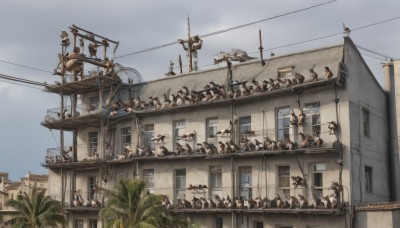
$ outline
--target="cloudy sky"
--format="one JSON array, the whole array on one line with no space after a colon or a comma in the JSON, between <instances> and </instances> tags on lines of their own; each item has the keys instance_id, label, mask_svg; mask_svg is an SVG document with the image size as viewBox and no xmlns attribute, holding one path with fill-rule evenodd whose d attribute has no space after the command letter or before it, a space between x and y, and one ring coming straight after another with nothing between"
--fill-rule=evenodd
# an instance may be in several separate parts
<instances>
[{"instance_id":1,"label":"cloudy sky","mask_svg":"<svg viewBox=\"0 0 400 228\"><path fill-rule=\"evenodd\" d=\"M121 0L107 1L90 0L82 1L71 0L67 1L41 0L32 1L22 0L18 1L0 1L0 74L14 76L41 82L52 83L59 78L50 73L58 63L57 56L60 50L60 32L75 24L88 30L120 42L116 55L122 55L165 44L187 37L187 18L190 14L192 34L201 35L283 14L329 1L313 0L294 1L290 0L270 1L266 0L246 1L218 0L188 1L125 1ZM283 48L276 47L339 33L343 30L342 22L352 29L397 17L399 17L400 1L396 0L381 1L363 0L338 0L320 7L274 19L236 30L204 38L203 46L199 54L199 65L202 70L212 63L212 57L221 51L228 51L233 48L240 48L258 58L258 30L262 29L264 49L274 48L274 54L279 55L343 43L343 35L338 35L324 39ZM47 148L56 148L59 143L59 132L46 129L40 125L46 114L47 109L59 107L59 99L57 95L42 92L40 88L14 85L0 78L0 172L9 172L11 180L17 180L29 171L40 174L48 172L39 165L44 159ZM399 56L400 48L398 44L400 19L390 21L351 32L350 36L357 45L395 58ZM117 59L123 65L138 69L145 81L160 78L167 72L170 59L176 63L179 55L186 56L180 45L173 45L165 48ZM378 80L382 83L381 63L385 58L362 50L365 59ZM11 63L32 67L26 68Z\"/></svg>"}]
</instances>

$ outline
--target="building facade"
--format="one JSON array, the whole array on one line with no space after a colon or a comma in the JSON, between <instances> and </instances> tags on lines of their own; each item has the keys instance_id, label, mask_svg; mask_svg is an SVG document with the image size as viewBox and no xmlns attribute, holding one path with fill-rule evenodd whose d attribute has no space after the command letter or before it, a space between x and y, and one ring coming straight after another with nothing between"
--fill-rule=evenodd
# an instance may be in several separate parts
<instances>
[{"instance_id":1,"label":"building facade","mask_svg":"<svg viewBox=\"0 0 400 228\"><path fill-rule=\"evenodd\" d=\"M12 214L16 209L6 206L6 202L11 199L16 199L18 195L24 193L31 194L33 188L36 187L39 189L48 189L48 175L42 175L34 174L30 173L30 172L20 179L20 181L11 181L8 177L8 173L4 172L0 172L0 214L3 218L3 221L0 222L1 227L11 227L11 223L6 221L10 220L9 219L10 213Z\"/></svg>"},{"instance_id":2,"label":"building facade","mask_svg":"<svg viewBox=\"0 0 400 228\"><path fill-rule=\"evenodd\" d=\"M126 83L111 75L97 75L47 86L45 91L71 98L71 107L63 106L55 110L48 110L43 126L47 128L73 132L73 144L47 150L46 160L42 165L49 169L49 194L62 202L68 212L69 227L102 227L103 221L98 220L98 213L104 204L82 204L94 200L105 202L97 187L111 189L120 178L142 179L147 182L149 192L168 196L172 212L189 217L192 223L207 227L352 227L355 220L354 207L360 204L390 200L388 109L386 94L374 77L350 38L345 38L344 44L266 59L265 63L255 60L210 70L194 72L136 84ZM211 200L217 203L220 198L222 205L211 206ZM201 198L205 199L210 205L201 202ZM191 204L180 204L185 199Z\"/></svg>"}]
</instances>

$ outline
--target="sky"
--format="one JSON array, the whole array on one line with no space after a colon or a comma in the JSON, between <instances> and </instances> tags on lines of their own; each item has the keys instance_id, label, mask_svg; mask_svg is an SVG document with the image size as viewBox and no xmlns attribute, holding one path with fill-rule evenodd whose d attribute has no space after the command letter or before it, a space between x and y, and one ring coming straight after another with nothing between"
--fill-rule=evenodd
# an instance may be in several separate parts
<instances>
[{"instance_id":1,"label":"sky","mask_svg":"<svg viewBox=\"0 0 400 228\"><path fill-rule=\"evenodd\" d=\"M297 1L287 0L274 1L266 0L242 1L223 0L215 1L206 0L200 1L156 1L122 0L106 1L102 0L68 1L46 0L21 0L17 1L0 1L0 74L42 82L53 83L60 78L51 74L58 62L57 55L60 51L60 34L62 30L69 31L68 27L74 24L85 29L120 42L115 56L123 55L175 41L180 38L187 39L187 17L190 16L191 34L202 35L283 14L330 1L310 0ZM199 69L224 66L212 65L213 57L221 51L229 52L233 47L247 51L252 57L258 57L258 30L262 30L263 46L267 50L272 48L276 56L343 43L343 35L338 35L323 39L282 48L277 47L339 33L343 31L343 23L350 28L357 28L393 18L399 17L400 1L396 0L379 1L367 0L338 0L325 5L216 35L205 37L202 48L199 52ZM51 131L40 125L44 118L48 109L59 107L59 95L42 92L41 87L12 84L0 78L0 172L8 172L10 180L18 180L27 173L46 174L48 170L40 166L48 148L56 148L59 144L59 132L55 130ZM179 43L164 48L116 59L115 62L137 69L145 81L162 78L168 70L170 59L178 66L177 59L180 54L186 66L185 53ZM357 45L397 59L400 55L400 46L398 42L400 35L400 19L390 21L351 32L350 36ZM386 58L361 50L365 60L379 82L383 83L382 69L381 64ZM271 51L267 51L263 57L268 57ZM72 143L67 140L65 144Z\"/></svg>"}]
</instances>

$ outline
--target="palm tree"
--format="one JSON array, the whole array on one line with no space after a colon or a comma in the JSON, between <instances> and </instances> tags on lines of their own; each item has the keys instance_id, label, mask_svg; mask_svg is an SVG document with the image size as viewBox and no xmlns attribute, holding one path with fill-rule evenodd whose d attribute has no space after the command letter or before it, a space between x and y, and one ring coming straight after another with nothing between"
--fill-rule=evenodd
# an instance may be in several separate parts
<instances>
[{"instance_id":1,"label":"palm tree","mask_svg":"<svg viewBox=\"0 0 400 228\"><path fill-rule=\"evenodd\" d=\"M53 227L59 224L67 224L66 220L62 212L62 207L60 202L51 198L50 196L46 196L45 193L46 190L39 191L37 188L33 188L32 194L30 196L25 192L22 194L17 196L17 199L12 199L7 201L6 205L14 208L17 212L11 215L12 217L10 220L16 219L16 223L13 227L29 227L33 228L40 227L51 226Z\"/></svg>"},{"instance_id":2,"label":"palm tree","mask_svg":"<svg viewBox=\"0 0 400 228\"><path fill-rule=\"evenodd\" d=\"M107 200L104 208L100 212L100 219L107 219L106 227L125 228L134 228L139 227L143 228L164 227L187 227L188 225L186 220L174 217L168 211L165 206L161 205L161 201L164 196L151 194L146 189L146 183L140 180L121 179L117 184L113 190L104 190Z\"/></svg>"}]
</instances>

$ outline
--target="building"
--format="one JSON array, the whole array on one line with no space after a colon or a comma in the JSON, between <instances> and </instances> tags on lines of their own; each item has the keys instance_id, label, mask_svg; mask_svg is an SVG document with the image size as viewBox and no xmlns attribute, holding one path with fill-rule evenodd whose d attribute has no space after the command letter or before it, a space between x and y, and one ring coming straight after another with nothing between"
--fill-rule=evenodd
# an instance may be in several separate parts
<instances>
[{"instance_id":1,"label":"building","mask_svg":"<svg viewBox=\"0 0 400 228\"><path fill-rule=\"evenodd\" d=\"M173 76L147 82L125 83L111 73L88 76L82 75L80 80L63 78L62 83L46 86L46 91L61 95L61 108L49 110L42 125L50 129L61 130L61 148L49 149L43 166L49 168L49 195L62 201L68 211L69 227L102 227L102 221L98 220L98 213L102 205L83 207L82 203L94 199L102 201L101 193L96 190L98 186L110 189L120 177L136 178L146 180L150 192L167 195L173 202L172 212L191 217L191 221L205 227L351 227L356 220L355 207L362 204L391 201L390 184L388 114L388 102L386 94L374 77L351 39L346 37L343 44L266 59L264 64L258 59L225 67ZM190 202L195 198L215 199L217 195L226 199L228 194L232 201L241 197L249 207L229 208L194 208L195 202L191 206L177 205L178 201L185 199ZM337 206L320 204L315 208L296 205L300 193L308 201L323 202L322 195L337 201ZM63 145L63 131L73 132L73 145ZM203 94L200 102L189 102L190 98L184 98L186 88L193 98L198 93ZM294 204L277 208L276 194ZM270 199L261 209L252 204L257 197ZM71 98L71 106L64 106L65 97ZM318 80L312 80L312 71L318 75ZM298 116L302 113L306 115L304 123ZM298 145L287 147L292 141ZM277 141L276 145L265 138ZM148 105L149 97L154 106ZM298 117L297 123L291 112ZM235 153L235 144L240 147ZM256 146L256 139L262 143ZM215 145L215 148L202 142ZM260 88L253 80L259 82ZM337 127L330 125L333 121ZM232 91L231 99L228 91Z\"/></svg>"},{"instance_id":2,"label":"building","mask_svg":"<svg viewBox=\"0 0 400 228\"><path fill-rule=\"evenodd\" d=\"M3 221L8 221L9 213L13 213L15 210L12 208L6 206L6 202L10 199L16 199L17 196L23 193L31 194L33 187L37 187L39 189L48 189L48 175L41 175L29 173L22 177L20 181L11 181L8 177L8 173L4 172L0 172L0 216L4 216ZM4 222L0 222L1 227L11 227L9 223Z\"/></svg>"}]
</instances>

